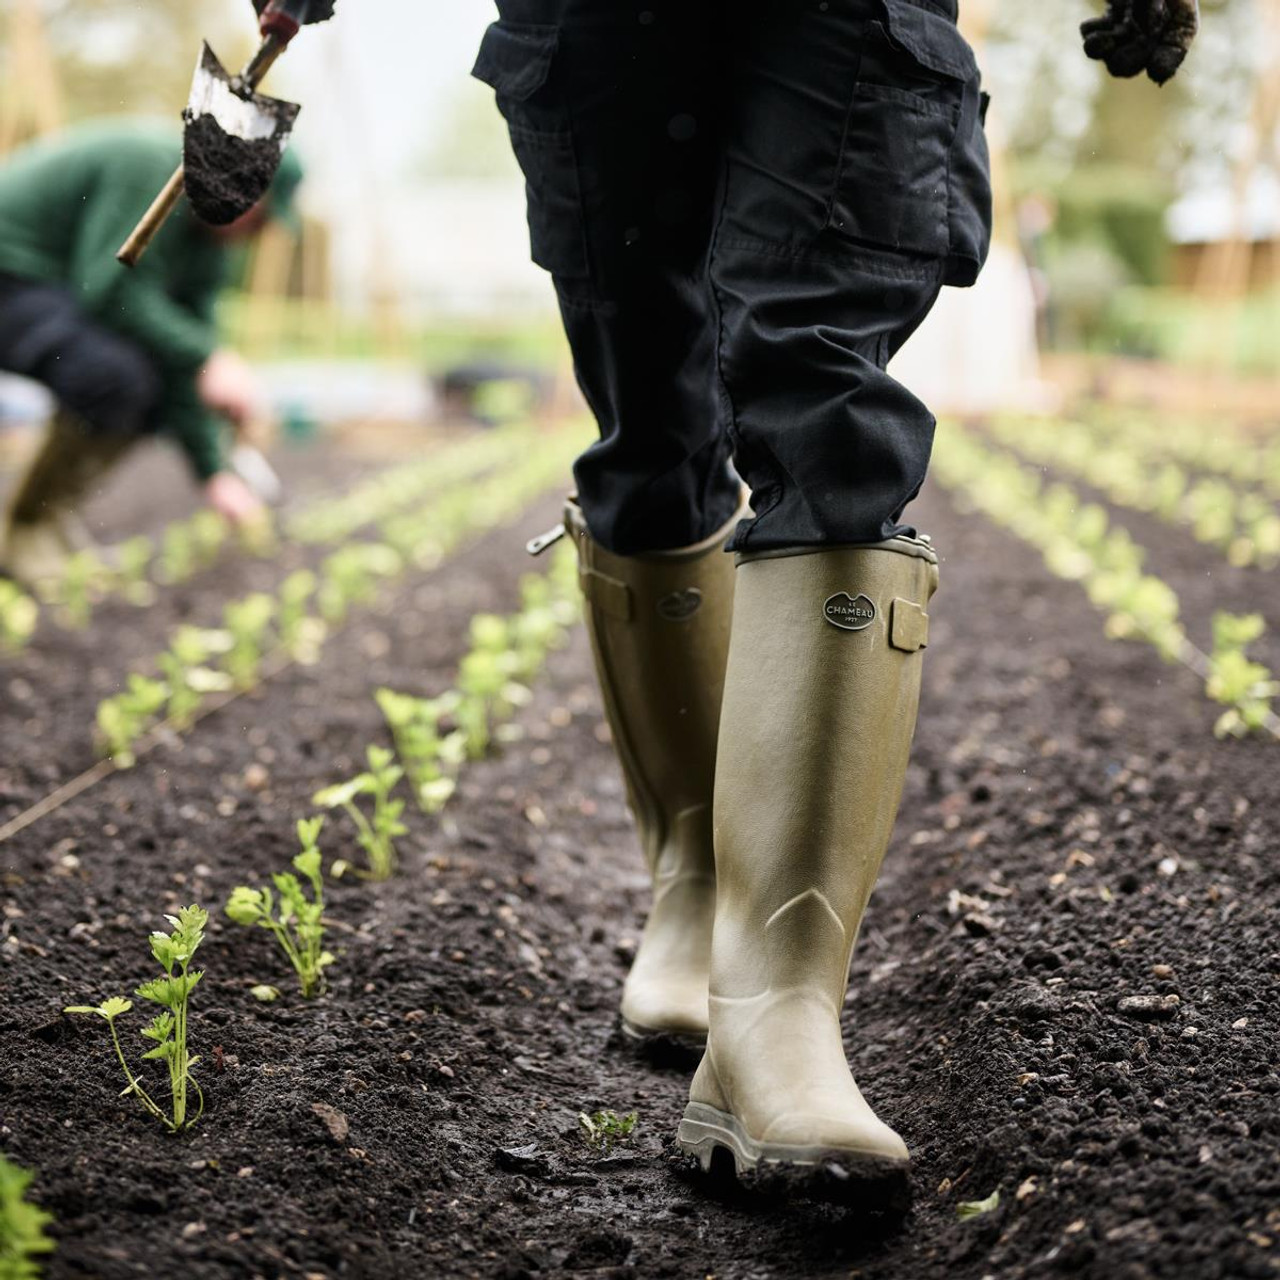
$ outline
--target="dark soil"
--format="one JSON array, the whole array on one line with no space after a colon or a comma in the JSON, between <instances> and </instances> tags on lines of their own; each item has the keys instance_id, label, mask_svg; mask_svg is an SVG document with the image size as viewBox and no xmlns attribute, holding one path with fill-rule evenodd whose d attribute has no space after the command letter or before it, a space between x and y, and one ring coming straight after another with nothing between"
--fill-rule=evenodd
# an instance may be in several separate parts
<instances>
[{"instance_id":1,"label":"dark soil","mask_svg":"<svg viewBox=\"0 0 1280 1280\"><path fill-rule=\"evenodd\" d=\"M192 208L202 221L215 226L227 225L246 212L266 193L279 166L282 153L281 140L275 136L259 139L246 139L227 133L212 114L187 115L184 136L184 164L185 190Z\"/></svg>"},{"instance_id":2,"label":"dark soil","mask_svg":"<svg viewBox=\"0 0 1280 1280\"><path fill-rule=\"evenodd\" d=\"M343 882L330 891L338 960L329 994L304 1006L265 940L219 921L207 943L192 1027L209 1109L194 1133L170 1138L125 1098L101 1023L61 1016L61 1006L128 991L150 973L144 933L182 901L219 907L235 884L282 866L313 788L347 774L367 742L385 740L370 693L378 683L431 692L449 684L470 613L514 606L522 539L554 521L554 503L489 536L333 639L319 668L293 671L4 845L0 973L0 1148L38 1172L34 1193L58 1218L52 1277L507 1277L890 1277L913 1280L1055 1276L1236 1279L1280 1274L1280 1091L1277 1026L1280 775L1273 742L1216 742L1197 681L1141 647L1106 642L1082 591L1049 579L1036 554L928 492L914 514L944 552L921 723L897 834L861 937L844 1025L861 1088L914 1152L914 1207L904 1219L711 1184L676 1154L671 1138L687 1091L687 1063L636 1058L616 1030L616 1004L647 894L580 631L519 719L527 736L469 771L443 820L412 819L399 878L385 886ZM600 1108L639 1112L636 1134L603 1160L581 1141L575 1115ZM78 711L55 727L66 753L80 752L88 726ZM997 1210L960 1222L956 1206L1000 1190ZM324 840L330 857L347 850L349 827L331 819ZM275 1005L256 1004L247 988L267 979L286 991ZM71 664L47 673L79 708Z\"/></svg>"}]
</instances>

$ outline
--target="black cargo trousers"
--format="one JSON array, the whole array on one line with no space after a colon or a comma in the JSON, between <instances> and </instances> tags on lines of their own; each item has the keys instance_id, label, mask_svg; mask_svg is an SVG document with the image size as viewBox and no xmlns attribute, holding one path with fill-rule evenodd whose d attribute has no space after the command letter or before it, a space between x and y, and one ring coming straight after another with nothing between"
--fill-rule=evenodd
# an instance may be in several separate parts
<instances>
[{"instance_id":1,"label":"black cargo trousers","mask_svg":"<svg viewBox=\"0 0 1280 1280\"><path fill-rule=\"evenodd\" d=\"M740 495L731 460L751 490L755 518L741 523L731 545L738 550L869 543L892 535L925 476L935 421L923 404L884 371L887 361L926 316L943 284L973 284L990 244L991 197L979 75L972 51L957 30L955 0L496 0L501 19L487 29L473 74L493 87L526 179L532 258L552 274L580 385L599 424L601 439L577 460L575 477L588 527L603 546L621 555L688 546L728 521Z\"/></svg>"}]
</instances>

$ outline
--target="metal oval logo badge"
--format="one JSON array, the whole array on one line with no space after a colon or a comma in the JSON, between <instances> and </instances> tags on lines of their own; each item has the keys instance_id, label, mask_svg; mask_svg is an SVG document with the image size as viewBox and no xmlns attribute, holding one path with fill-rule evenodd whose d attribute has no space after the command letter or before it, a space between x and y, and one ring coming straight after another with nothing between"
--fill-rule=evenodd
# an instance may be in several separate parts
<instances>
[{"instance_id":1,"label":"metal oval logo badge","mask_svg":"<svg viewBox=\"0 0 1280 1280\"><path fill-rule=\"evenodd\" d=\"M876 609L873 601L863 594L854 597L845 592L840 592L828 598L824 603L823 612L825 619L835 627L849 631L859 631L871 625L876 616Z\"/></svg>"},{"instance_id":2,"label":"metal oval logo badge","mask_svg":"<svg viewBox=\"0 0 1280 1280\"><path fill-rule=\"evenodd\" d=\"M658 601L657 611L662 618L669 621L678 622L687 620L699 611L703 601L702 592L695 587L676 591Z\"/></svg>"}]
</instances>

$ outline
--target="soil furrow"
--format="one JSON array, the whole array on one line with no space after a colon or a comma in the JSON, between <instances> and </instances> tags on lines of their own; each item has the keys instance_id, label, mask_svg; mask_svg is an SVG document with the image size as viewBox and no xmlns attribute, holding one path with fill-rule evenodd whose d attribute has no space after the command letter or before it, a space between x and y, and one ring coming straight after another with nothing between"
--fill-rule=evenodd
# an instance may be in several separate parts
<instances>
[{"instance_id":1,"label":"soil furrow","mask_svg":"<svg viewBox=\"0 0 1280 1280\"><path fill-rule=\"evenodd\" d=\"M945 557L935 605L922 720L897 833L855 957L845 1036L862 1089L916 1153L915 1208L905 1222L710 1186L675 1154L670 1138L687 1090L688 1064L637 1060L616 1033L616 1002L647 892L579 630L520 719L527 736L469 771L442 821L413 820L401 877L385 886L343 883L331 895L340 953L331 992L316 1003L254 1004L247 986L281 976L266 941L222 925L210 941L192 1031L201 1053L221 1044L225 1070L205 1069L210 1111L192 1136L169 1140L123 1099L100 1030L57 1016L65 1002L124 989L146 974L143 933L159 912L193 896L219 907L234 883L282 864L311 790L354 767L366 741L385 739L370 692L378 682L427 693L446 685L472 611L513 605L521 537L555 518L550 502L394 596L380 618L342 633L320 664L215 717L159 770L151 763L7 845L5 942L0 947L0 1146L40 1172L36 1195L58 1215L61 1246L49 1274L124 1277L178 1269L193 1277L639 1276L1015 1277L1048 1275L1228 1278L1276 1275L1277 1032L1271 1016L1280 970L1275 931L1278 771L1258 743L1216 742L1199 684L1142 646L1108 643L1081 589L1049 578L1035 552L927 491L915 516ZM603 1161L584 1146L575 1114L600 1108L639 1112L635 1138ZM955 1206L1000 1189L999 1209L962 1223ZM1122 999L1178 995L1159 1020L1146 1020ZM343 1112L350 1130L340 1142L310 1108L320 1102ZM323 845L335 857L344 825L332 819ZM257 791L245 779L250 763L268 772Z\"/></svg>"}]
</instances>

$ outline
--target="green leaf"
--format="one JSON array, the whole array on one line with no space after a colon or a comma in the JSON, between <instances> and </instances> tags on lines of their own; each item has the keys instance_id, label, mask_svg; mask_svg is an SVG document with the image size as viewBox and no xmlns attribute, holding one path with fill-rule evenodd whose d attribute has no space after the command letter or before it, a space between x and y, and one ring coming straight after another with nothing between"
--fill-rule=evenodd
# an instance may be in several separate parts
<instances>
[{"instance_id":1,"label":"green leaf","mask_svg":"<svg viewBox=\"0 0 1280 1280\"><path fill-rule=\"evenodd\" d=\"M281 994L276 987L265 984L259 984L250 988L250 994L257 1000L264 1003L274 1002Z\"/></svg>"},{"instance_id":2,"label":"green leaf","mask_svg":"<svg viewBox=\"0 0 1280 1280\"><path fill-rule=\"evenodd\" d=\"M180 909L175 923L181 942L186 946L188 957L201 942L208 919L208 912L195 903Z\"/></svg>"},{"instance_id":3,"label":"green leaf","mask_svg":"<svg viewBox=\"0 0 1280 1280\"><path fill-rule=\"evenodd\" d=\"M188 687L196 693L205 694L228 691L234 687L234 680L231 675L203 666L188 666L185 672L185 681Z\"/></svg>"},{"instance_id":4,"label":"green leaf","mask_svg":"<svg viewBox=\"0 0 1280 1280\"><path fill-rule=\"evenodd\" d=\"M998 1187L985 1199L974 1201L960 1202L957 1206L957 1218L962 1221L994 1211L1000 1205L1000 1193Z\"/></svg>"},{"instance_id":5,"label":"green leaf","mask_svg":"<svg viewBox=\"0 0 1280 1280\"><path fill-rule=\"evenodd\" d=\"M301 886L296 876L291 873L273 873L272 879L281 898L283 905L288 909L288 913L296 916L300 910L306 906L306 900L302 892Z\"/></svg>"},{"instance_id":6,"label":"green leaf","mask_svg":"<svg viewBox=\"0 0 1280 1280\"><path fill-rule=\"evenodd\" d=\"M308 819L299 819L296 828L299 844L306 850L313 848L318 842L318 838L325 821L325 815L318 815Z\"/></svg>"},{"instance_id":7,"label":"green leaf","mask_svg":"<svg viewBox=\"0 0 1280 1280\"><path fill-rule=\"evenodd\" d=\"M258 923L267 913L267 905L262 891L246 886L238 886L233 890L225 908L225 913L235 923L248 926Z\"/></svg>"},{"instance_id":8,"label":"green leaf","mask_svg":"<svg viewBox=\"0 0 1280 1280\"><path fill-rule=\"evenodd\" d=\"M352 802L357 795L369 791L369 775L361 774L343 783L335 784L316 792L312 798L312 803L328 808L338 807Z\"/></svg>"},{"instance_id":9,"label":"green leaf","mask_svg":"<svg viewBox=\"0 0 1280 1280\"><path fill-rule=\"evenodd\" d=\"M321 873L321 853L313 844L295 856L291 863L297 871L311 880L317 879Z\"/></svg>"},{"instance_id":10,"label":"green leaf","mask_svg":"<svg viewBox=\"0 0 1280 1280\"><path fill-rule=\"evenodd\" d=\"M180 980L176 978L163 977L148 982L136 988L135 995L173 1010L181 1001L181 990L178 984Z\"/></svg>"},{"instance_id":11,"label":"green leaf","mask_svg":"<svg viewBox=\"0 0 1280 1280\"><path fill-rule=\"evenodd\" d=\"M174 941L169 935L157 931L149 934L149 942L152 955L159 964L168 971L173 968L178 958L178 949Z\"/></svg>"},{"instance_id":12,"label":"green leaf","mask_svg":"<svg viewBox=\"0 0 1280 1280\"><path fill-rule=\"evenodd\" d=\"M143 1037L159 1041L167 1040L175 1028L175 1021L171 1013L166 1012L156 1016L148 1026L142 1029L140 1033Z\"/></svg>"},{"instance_id":13,"label":"green leaf","mask_svg":"<svg viewBox=\"0 0 1280 1280\"><path fill-rule=\"evenodd\" d=\"M103 1002L99 1009L102 1016L112 1019L130 1011L133 1005L131 1000L121 997L111 997Z\"/></svg>"}]
</instances>

